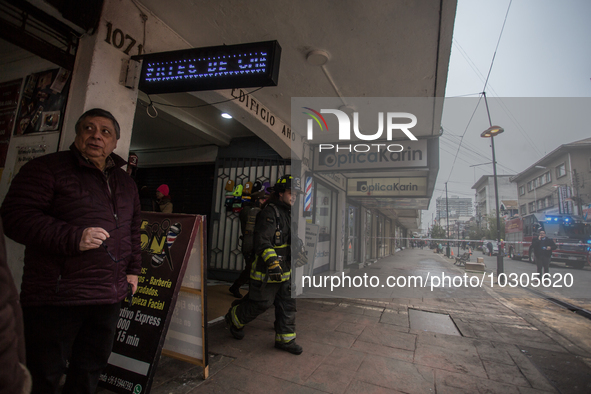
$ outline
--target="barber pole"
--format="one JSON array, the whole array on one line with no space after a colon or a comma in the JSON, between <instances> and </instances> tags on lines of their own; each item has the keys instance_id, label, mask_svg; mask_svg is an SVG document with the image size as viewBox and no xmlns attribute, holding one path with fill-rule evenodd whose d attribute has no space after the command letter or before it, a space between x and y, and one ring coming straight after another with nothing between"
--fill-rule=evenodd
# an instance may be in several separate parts
<instances>
[{"instance_id":1,"label":"barber pole","mask_svg":"<svg viewBox=\"0 0 591 394\"><path fill-rule=\"evenodd\" d=\"M160 254L154 254L152 257L151 265L156 268L160 267L163 263L165 258L167 258L169 266L173 271L174 267L170 255L170 249L173 245L177 237L181 232L181 223L174 223L169 229L167 233L166 242L165 246Z\"/></svg>"},{"instance_id":2,"label":"barber pole","mask_svg":"<svg viewBox=\"0 0 591 394\"><path fill-rule=\"evenodd\" d=\"M174 269L172 261L170 254L170 249L173 245L177 237L181 232L181 224L179 223L174 223L170 228L168 232L167 237L166 243L167 247L165 250L167 259L168 259L169 266L172 270Z\"/></svg>"},{"instance_id":3,"label":"barber pole","mask_svg":"<svg viewBox=\"0 0 591 394\"><path fill-rule=\"evenodd\" d=\"M312 177L308 177L306 178L305 187L305 193L304 208L304 212L310 212L312 211L311 207L312 203Z\"/></svg>"}]
</instances>

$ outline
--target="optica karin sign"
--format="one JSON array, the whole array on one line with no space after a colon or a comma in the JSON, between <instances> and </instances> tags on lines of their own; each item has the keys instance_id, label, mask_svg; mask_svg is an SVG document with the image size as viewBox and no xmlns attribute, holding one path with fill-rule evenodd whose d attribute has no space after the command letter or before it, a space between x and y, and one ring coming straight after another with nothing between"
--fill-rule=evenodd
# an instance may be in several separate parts
<instances>
[{"instance_id":1,"label":"optica karin sign","mask_svg":"<svg viewBox=\"0 0 591 394\"><path fill-rule=\"evenodd\" d=\"M347 184L347 196L364 197L395 197L399 196L406 197L421 197L427 195L427 181L426 177L390 177L386 178L349 178Z\"/></svg>"},{"instance_id":2,"label":"optica karin sign","mask_svg":"<svg viewBox=\"0 0 591 394\"><path fill-rule=\"evenodd\" d=\"M417 140L419 141L397 143L398 148L395 152L387 150L387 144L367 144L370 149L357 151L341 145L330 149L314 149L314 156L313 169L316 171L339 171L371 169L385 169L419 167L427 167L427 140Z\"/></svg>"}]
</instances>

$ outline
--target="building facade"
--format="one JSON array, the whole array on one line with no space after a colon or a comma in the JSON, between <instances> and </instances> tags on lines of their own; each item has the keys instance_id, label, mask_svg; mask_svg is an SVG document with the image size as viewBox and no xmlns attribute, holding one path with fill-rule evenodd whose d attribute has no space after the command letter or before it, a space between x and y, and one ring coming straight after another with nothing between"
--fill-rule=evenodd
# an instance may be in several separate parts
<instances>
[{"instance_id":1,"label":"building facade","mask_svg":"<svg viewBox=\"0 0 591 394\"><path fill-rule=\"evenodd\" d=\"M461 217L471 217L473 213L473 202L472 198L461 198L457 196L452 196L447 199L443 197L436 199L436 208L437 212L438 220L445 220L447 216L451 219L457 219ZM450 211L448 216L447 211Z\"/></svg>"},{"instance_id":2,"label":"building facade","mask_svg":"<svg viewBox=\"0 0 591 394\"><path fill-rule=\"evenodd\" d=\"M519 214L523 216L532 213L561 214L581 215L591 222L591 216L588 214L591 202L591 138L562 145L511 179L518 193Z\"/></svg>"},{"instance_id":3,"label":"building facade","mask_svg":"<svg viewBox=\"0 0 591 394\"><path fill-rule=\"evenodd\" d=\"M479 227L487 225L486 218L496 214L496 204L494 182L494 176L490 175L485 175L480 178L471 188L475 190L475 211L474 216ZM501 211L507 210L510 201L517 200L517 190L511 181L512 175L497 175L497 181L499 204L501 207ZM504 200L506 203L502 204Z\"/></svg>"}]
</instances>

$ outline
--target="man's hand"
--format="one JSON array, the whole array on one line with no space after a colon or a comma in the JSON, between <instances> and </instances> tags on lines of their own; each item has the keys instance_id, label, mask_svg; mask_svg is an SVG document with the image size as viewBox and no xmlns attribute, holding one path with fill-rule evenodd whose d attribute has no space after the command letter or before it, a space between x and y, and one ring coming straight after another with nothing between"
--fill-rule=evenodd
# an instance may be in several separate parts
<instances>
[{"instance_id":1,"label":"man's hand","mask_svg":"<svg viewBox=\"0 0 591 394\"><path fill-rule=\"evenodd\" d=\"M80 251L84 251L98 248L102 245L103 241L110 237L108 232L102 228L98 227L90 227L85 229L84 229L81 240L79 245Z\"/></svg>"},{"instance_id":2,"label":"man's hand","mask_svg":"<svg viewBox=\"0 0 591 394\"><path fill-rule=\"evenodd\" d=\"M127 275L127 282L132 285L132 294L135 294L136 291L138 286L138 275Z\"/></svg>"},{"instance_id":3,"label":"man's hand","mask_svg":"<svg viewBox=\"0 0 591 394\"><path fill-rule=\"evenodd\" d=\"M269 265L268 270L269 280L280 282L282 278L282 274L283 272L280 265L278 260L275 260L274 262Z\"/></svg>"}]
</instances>

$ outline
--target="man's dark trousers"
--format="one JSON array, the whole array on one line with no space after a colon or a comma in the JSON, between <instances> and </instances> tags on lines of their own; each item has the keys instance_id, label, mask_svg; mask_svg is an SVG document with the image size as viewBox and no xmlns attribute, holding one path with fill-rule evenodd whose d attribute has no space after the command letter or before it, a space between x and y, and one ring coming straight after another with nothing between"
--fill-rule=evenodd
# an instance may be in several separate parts
<instances>
[{"instance_id":1,"label":"man's dark trousers","mask_svg":"<svg viewBox=\"0 0 591 394\"><path fill-rule=\"evenodd\" d=\"M33 394L56 394L62 374L66 372L66 361L69 360L66 382L61 394L94 394L100 373L106 365L112 349L120 308L120 303L109 305L53 306L23 307L27 365L33 376Z\"/></svg>"},{"instance_id":2,"label":"man's dark trousers","mask_svg":"<svg viewBox=\"0 0 591 394\"><path fill-rule=\"evenodd\" d=\"M537 271L540 275L540 278L544 272L549 274L549 266L551 258L551 257L535 255L535 260L537 267Z\"/></svg>"}]
</instances>

